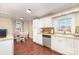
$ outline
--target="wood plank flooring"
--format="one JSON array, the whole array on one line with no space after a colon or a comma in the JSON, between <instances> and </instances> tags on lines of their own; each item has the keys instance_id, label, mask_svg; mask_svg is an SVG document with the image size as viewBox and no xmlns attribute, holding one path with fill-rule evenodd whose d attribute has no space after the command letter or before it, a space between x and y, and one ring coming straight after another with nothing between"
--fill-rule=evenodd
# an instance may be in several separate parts
<instances>
[{"instance_id":1,"label":"wood plank flooring","mask_svg":"<svg viewBox=\"0 0 79 59\"><path fill-rule=\"evenodd\" d=\"M54 51L49 49L49 48L42 46L39 45L34 43L32 40L33 39L28 39L24 42L20 43L15 43L14 46L14 55L60 55L60 54Z\"/></svg>"}]
</instances>

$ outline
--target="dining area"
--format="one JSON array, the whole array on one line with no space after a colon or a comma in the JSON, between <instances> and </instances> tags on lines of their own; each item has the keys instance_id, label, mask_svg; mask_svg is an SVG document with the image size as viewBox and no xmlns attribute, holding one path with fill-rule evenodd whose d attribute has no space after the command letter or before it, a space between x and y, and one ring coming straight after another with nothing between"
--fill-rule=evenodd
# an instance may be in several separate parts
<instances>
[{"instance_id":1,"label":"dining area","mask_svg":"<svg viewBox=\"0 0 79 59\"><path fill-rule=\"evenodd\" d=\"M14 33L14 41L17 43L25 42L28 37L28 34L24 32L20 32L18 31Z\"/></svg>"}]
</instances>

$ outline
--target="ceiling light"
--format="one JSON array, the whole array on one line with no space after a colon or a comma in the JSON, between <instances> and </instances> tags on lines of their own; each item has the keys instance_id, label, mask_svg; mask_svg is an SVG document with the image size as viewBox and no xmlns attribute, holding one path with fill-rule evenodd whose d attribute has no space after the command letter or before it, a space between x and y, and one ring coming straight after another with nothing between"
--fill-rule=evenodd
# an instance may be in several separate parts
<instances>
[{"instance_id":1,"label":"ceiling light","mask_svg":"<svg viewBox=\"0 0 79 59\"><path fill-rule=\"evenodd\" d=\"M31 9L27 9L26 11L27 13L31 13L32 12Z\"/></svg>"},{"instance_id":2,"label":"ceiling light","mask_svg":"<svg viewBox=\"0 0 79 59\"><path fill-rule=\"evenodd\" d=\"M22 20L24 18L19 18Z\"/></svg>"}]
</instances>

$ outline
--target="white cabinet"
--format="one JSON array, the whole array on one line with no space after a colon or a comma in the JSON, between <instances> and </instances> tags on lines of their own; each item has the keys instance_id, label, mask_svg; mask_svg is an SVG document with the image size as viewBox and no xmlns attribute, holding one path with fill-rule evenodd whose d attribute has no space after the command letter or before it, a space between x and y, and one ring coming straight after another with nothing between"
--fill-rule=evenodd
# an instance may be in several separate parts
<instances>
[{"instance_id":1,"label":"white cabinet","mask_svg":"<svg viewBox=\"0 0 79 59\"><path fill-rule=\"evenodd\" d=\"M37 43L42 45L42 37L41 28L41 24L39 19L35 19L37 20L33 20L33 41Z\"/></svg>"},{"instance_id":2,"label":"white cabinet","mask_svg":"<svg viewBox=\"0 0 79 59\"><path fill-rule=\"evenodd\" d=\"M77 45L76 49L78 50L78 56L79 54L79 39L77 39L77 44L76 47Z\"/></svg>"},{"instance_id":3,"label":"white cabinet","mask_svg":"<svg viewBox=\"0 0 79 59\"><path fill-rule=\"evenodd\" d=\"M34 34L33 37L33 41L41 45L43 45L42 40L42 34Z\"/></svg>"},{"instance_id":4,"label":"white cabinet","mask_svg":"<svg viewBox=\"0 0 79 59\"><path fill-rule=\"evenodd\" d=\"M74 42L74 51L75 53L73 54L78 55L79 55L79 39L75 39Z\"/></svg>"},{"instance_id":5,"label":"white cabinet","mask_svg":"<svg viewBox=\"0 0 79 59\"><path fill-rule=\"evenodd\" d=\"M41 45L43 45L42 38L42 34L38 34L37 38L38 42L37 43Z\"/></svg>"},{"instance_id":6,"label":"white cabinet","mask_svg":"<svg viewBox=\"0 0 79 59\"><path fill-rule=\"evenodd\" d=\"M60 37L55 36L57 37L53 36L52 36L51 43L51 47L52 49L57 51L63 54L72 55L75 53L74 50L74 42L72 38ZM77 42L76 44L78 44Z\"/></svg>"},{"instance_id":7,"label":"white cabinet","mask_svg":"<svg viewBox=\"0 0 79 59\"><path fill-rule=\"evenodd\" d=\"M34 33L33 36L33 42L38 42L37 39L37 34Z\"/></svg>"},{"instance_id":8,"label":"white cabinet","mask_svg":"<svg viewBox=\"0 0 79 59\"><path fill-rule=\"evenodd\" d=\"M65 45L65 52L64 50L65 54L69 55L73 55L74 53L74 42L72 38L66 38Z\"/></svg>"},{"instance_id":9,"label":"white cabinet","mask_svg":"<svg viewBox=\"0 0 79 59\"><path fill-rule=\"evenodd\" d=\"M52 27L52 21L50 17L46 18L40 19L41 25L41 27Z\"/></svg>"},{"instance_id":10,"label":"white cabinet","mask_svg":"<svg viewBox=\"0 0 79 59\"><path fill-rule=\"evenodd\" d=\"M33 20L33 40L34 42L38 42L37 39L37 34L38 28L37 24L38 20Z\"/></svg>"},{"instance_id":11,"label":"white cabinet","mask_svg":"<svg viewBox=\"0 0 79 59\"><path fill-rule=\"evenodd\" d=\"M76 47L77 45L78 54L79 56L79 39L77 39L77 44Z\"/></svg>"},{"instance_id":12,"label":"white cabinet","mask_svg":"<svg viewBox=\"0 0 79 59\"><path fill-rule=\"evenodd\" d=\"M52 23L50 18L44 18L42 19L37 19L33 20L33 41L39 44L43 45L42 38L42 29L40 28L47 27L52 27Z\"/></svg>"},{"instance_id":13,"label":"white cabinet","mask_svg":"<svg viewBox=\"0 0 79 59\"><path fill-rule=\"evenodd\" d=\"M5 41L0 41L0 55L13 55L14 52L12 51L14 51L13 47L14 49L13 40L3 40Z\"/></svg>"},{"instance_id":14,"label":"white cabinet","mask_svg":"<svg viewBox=\"0 0 79 59\"><path fill-rule=\"evenodd\" d=\"M37 20L33 20L33 41L36 42L37 42Z\"/></svg>"},{"instance_id":15,"label":"white cabinet","mask_svg":"<svg viewBox=\"0 0 79 59\"><path fill-rule=\"evenodd\" d=\"M58 40L59 39L53 36L51 38L51 48L54 50L58 51L59 50L58 47L59 47L58 44L59 46Z\"/></svg>"},{"instance_id":16,"label":"white cabinet","mask_svg":"<svg viewBox=\"0 0 79 59\"><path fill-rule=\"evenodd\" d=\"M66 39L65 38L61 38L52 36L51 43L51 47L54 51L54 49L59 52L63 54L64 54L65 48L65 43Z\"/></svg>"},{"instance_id":17,"label":"white cabinet","mask_svg":"<svg viewBox=\"0 0 79 59\"><path fill-rule=\"evenodd\" d=\"M41 28L45 27L44 26L44 23L45 21L41 19L42 20L39 20L40 25L38 26Z\"/></svg>"}]
</instances>

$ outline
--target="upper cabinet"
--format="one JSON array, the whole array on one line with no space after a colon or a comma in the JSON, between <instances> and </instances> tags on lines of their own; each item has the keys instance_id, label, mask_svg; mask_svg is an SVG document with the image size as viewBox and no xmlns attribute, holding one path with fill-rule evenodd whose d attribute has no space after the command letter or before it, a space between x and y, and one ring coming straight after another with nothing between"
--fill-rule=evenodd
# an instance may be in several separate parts
<instances>
[{"instance_id":1,"label":"upper cabinet","mask_svg":"<svg viewBox=\"0 0 79 59\"><path fill-rule=\"evenodd\" d=\"M52 27L52 21L50 17L48 17L40 19L42 29L44 27Z\"/></svg>"}]
</instances>

